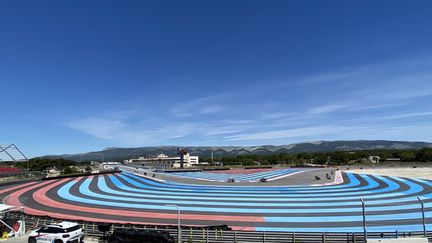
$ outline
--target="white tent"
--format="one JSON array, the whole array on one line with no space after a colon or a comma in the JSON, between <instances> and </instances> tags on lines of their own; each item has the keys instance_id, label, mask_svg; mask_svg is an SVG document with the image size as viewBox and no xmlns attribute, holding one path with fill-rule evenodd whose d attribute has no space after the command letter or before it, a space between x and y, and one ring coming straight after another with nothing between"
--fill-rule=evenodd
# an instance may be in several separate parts
<instances>
[{"instance_id":1,"label":"white tent","mask_svg":"<svg viewBox=\"0 0 432 243\"><path fill-rule=\"evenodd\" d=\"M5 204L0 204L0 212L3 212L8 211L12 209L14 209L17 207Z\"/></svg>"},{"instance_id":2,"label":"white tent","mask_svg":"<svg viewBox=\"0 0 432 243\"><path fill-rule=\"evenodd\" d=\"M22 209L22 207L18 207L5 204L0 204L0 224L2 224L6 226L7 228L11 229L11 233L9 233L9 237L16 236L20 236L24 234L25 230L25 225L23 220L19 220L16 222L19 222L19 228L17 229L13 229L13 227L5 223L2 219L5 213L12 210L18 210Z\"/></svg>"}]
</instances>

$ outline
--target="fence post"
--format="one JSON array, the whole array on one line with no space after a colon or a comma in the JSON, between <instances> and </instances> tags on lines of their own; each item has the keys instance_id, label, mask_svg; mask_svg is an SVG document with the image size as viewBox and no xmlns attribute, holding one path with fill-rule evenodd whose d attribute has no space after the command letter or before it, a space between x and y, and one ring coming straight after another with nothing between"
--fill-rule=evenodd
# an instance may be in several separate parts
<instances>
[{"instance_id":1,"label":"fence post","mask_svg":"<svg viewBox=\"0 0 432 243\"><path fill-rule=\"evenodd\" d=\"M362 198L360 198L361 203L362 205L362 209L363 223L364 239L365 242L367 242L367 235L366 220L365 205L364 199Z\"/></svg>"},{"instance_id":2,"label":"fence post","mask_svg":"<svg viewBox=\"0 0 432 243\"><path fill-rule=\"evenodd\" d=\"M234 243L237 243L237 234L235 230L234 233Z\"/></svg>"},{"instance_id":3,"label":"fence post","mask_svg":"<svg viewBox=\"0 0 432 243\"><path fill-rule=\"evenodd\" d=\"M206 231L206 243L209 243L209 237L208 228Z\"/></svg>"},{"instance_id":4,"label":"fence post","mask_svg":"<svg viewBox=\"0 0 432 243\"><path fill-rule=\"evenodd\" d=\"M263 232L263 243L267 242L266 241L266 235L264 230Z\"/></svg>"},{"instance_id":5,"label":"fence post","mask_svg":"<svg viewBox=\"0 0 432 243\"><path fill-rule=\"evenodd\" d=\"M423 233L426 238L426 226L425 219L424 204L422 200L421 201L420 197L417 197L417 198L419 201L421 205L422 218L423 232Z\"/></svg>"},{"instance_id":6,"label":"fence post","mask_svg":"<svg viewBox=\"0 0 432 243\"><path fill-rule=\"evenodd\" d=\"M293 232L292 237L293 243L297 242L296 241L296 237L295 232Z\"/></svg>"},{"instance_id":7,"label":"fence post","mask_svg":"<svg viewBox=\"0 0 432 243\"><path fill-rule=\"evenodd\" d=\"M322 243L325 243L325 232L323 232L322 235Z\"/></svg>"},{"instance_id":8,"label":"fence post","mask_svg":"<svg viewBox=\"0 0 432 243\"><path fill-rule=\"evenodd\" d=\"M189 239L191 243L192 241L193 235L193 231L191 227L190 229L189 232Z\"/></svg>"}]
</instances>

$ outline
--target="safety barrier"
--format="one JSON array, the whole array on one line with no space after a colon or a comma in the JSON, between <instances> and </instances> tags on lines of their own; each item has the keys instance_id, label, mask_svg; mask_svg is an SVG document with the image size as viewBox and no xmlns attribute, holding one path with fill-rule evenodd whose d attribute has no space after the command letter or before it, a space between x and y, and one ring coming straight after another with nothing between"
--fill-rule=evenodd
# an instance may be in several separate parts
<instances>
[{"instance_id":1,"label":"safety barrier","mask_svg":"<svg viewBox=\"0 0 432 243\"><path fill-rule=\"evenodd\" d=\"M365 242L365 238L363 233L328 233L324 232L320 233L298 232L268 232L246 231L239 231L199 228L182 228L181 233L181 242L194 243L217 243L222 242L245 243L278 243L282 242L299 243L331 243L335 242L360 243ZM168 232L177 239L177 226L164 226L130 225L112 224L107 234L112 234L115 229L129 228L164 231ZM32 229L41 227L50 224L56 223L60 220L54 218L28 215L24 215L27 229ZM424 232L396 232L384 232L378 233L370 232L366 233L368 238L385 238L408 237L424 237ZM84 221L79 223L86 235L90 236L101 237L104 233L98 230L98 223ZM426 236L431 243L432 241L432 232L427 231ZM9 213L13 217L22 218L21 213Z\"/></svg>"}]
</instances>

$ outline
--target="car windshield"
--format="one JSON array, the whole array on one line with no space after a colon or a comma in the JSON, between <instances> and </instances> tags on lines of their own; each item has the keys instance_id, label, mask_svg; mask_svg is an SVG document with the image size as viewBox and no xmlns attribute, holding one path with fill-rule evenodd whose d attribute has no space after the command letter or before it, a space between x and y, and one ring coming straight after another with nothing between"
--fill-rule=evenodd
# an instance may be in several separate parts
<instances>
[{"instance_id":1,"label":"car windshield","mask_svg":"<svg viewBox=\"0 0 432 243\"><path fill-rule=\"evenodd\" d=\"M71 227L67 229L65 229L65 232L72 232L80 229L80 226L78 225Z\"/></svg>"},{"instance_id":2,"label":"car windshield","mask_svg":"<svg viewBox=\"0 0 432 243\"><path fill-rule=\"evenodd\" d=\"M65 231L63 229L54 227L44 227L37 231L39 233L64 233Z\"/></svg>"},{"instance_id":3,"label":"car windshield","mask_svg":"<svg viewBox=\"0 0 432 243\"><path fill-rule=\"evenodd\" d=\"M80 227L81 226L78 225L65 229L60 228L56 227L46 227L42 228L37 231L39 233L66 233L75 231L80 229Z\"/></svg>"}]
</instances>

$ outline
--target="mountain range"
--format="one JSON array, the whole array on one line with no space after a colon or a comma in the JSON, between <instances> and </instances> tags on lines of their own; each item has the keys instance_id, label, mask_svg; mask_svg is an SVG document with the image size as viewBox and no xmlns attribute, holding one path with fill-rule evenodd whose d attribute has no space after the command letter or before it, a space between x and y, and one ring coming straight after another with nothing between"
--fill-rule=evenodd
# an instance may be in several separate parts
<instances>
[{"instance_id":1,"label":"mountain range","mask_svg":"<svg viewBox=\"0 0 432 243\"><path fill-rule=\"evenodd\" d=\"M288 153L311 152L347 151L369 150L380 149L409 149L432 148L432 143L424 142L394 141L380 140L356 140L352 141L321 141L307 142L284 145L239 146L191 146L187 147L191 155L196 155L202 157L210 157L212 152L215 158L251 154L269 154ZM48 155L43 157L69 159L77 161L86 161L90 160L105 161L122 161L126 159L135 158L142 156L146 157L155 156L161 153L168 155L175 155L176 151L179 146L152 146L148 147L126 148L113 147L107 148L100 151L95 151L86 153L55 155Z\"/></svg>"}]
</instances>

